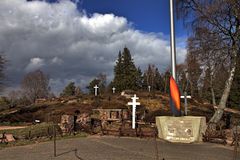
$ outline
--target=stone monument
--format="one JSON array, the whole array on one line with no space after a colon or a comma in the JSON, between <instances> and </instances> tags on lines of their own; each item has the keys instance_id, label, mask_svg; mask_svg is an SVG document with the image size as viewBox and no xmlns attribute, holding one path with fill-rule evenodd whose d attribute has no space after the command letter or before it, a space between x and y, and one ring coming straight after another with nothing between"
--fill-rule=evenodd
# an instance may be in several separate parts
<instances>
[{"instance_id":1,"label":"stone monument","mask_svg":"<svg viewBox=\"0 0 240 160\"><path fill-rule=\"evenodd\" d=\"M171 142L189 143L196 142L201 142L202 140L202 135L205 133L206 129L206 117L188 116L177 117L165 116L158 116L160 117L156 117L156 123L158 131L158 137Z\"/></svg>"},{"instance_id":2,"label":"stone monument","mask_svg":"<svg viewBox=\"0 0 240 160\"><path fill-rule=\"evenodd\" d=\"M171 40L170 46L171 52L171 71L172 77L170 77L170 105L174 116L162 116L156 117L156 124L158 131L158 137L171 142L177 142L186 143L197 142L202 141L202 134L204 134L206 129L206 118L204 117L190 116L181 116L180 95L178 87L175 81L176 79L176 49L175 42L174 15L174 0L170 0L170 24L171 36L170 40ZM185 99L186 101L186 96Z\"/></svg>"}]
</instances>

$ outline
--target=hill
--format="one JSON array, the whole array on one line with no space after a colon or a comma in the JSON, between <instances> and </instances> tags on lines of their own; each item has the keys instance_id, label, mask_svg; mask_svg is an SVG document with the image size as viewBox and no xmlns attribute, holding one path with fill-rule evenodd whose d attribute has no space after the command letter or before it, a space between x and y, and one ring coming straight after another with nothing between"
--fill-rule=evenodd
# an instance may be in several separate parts
<instances>
[{"instance_id":1,"label":"hill","mask_svg":"<svg viewBox=\"0 0 240 160\"><path fill-rule=\"evenodd\" d=\"M36 103L31 105L25 106L20 106L13 108L7 109L0 111L0 121L7 123L33 123L36 119L42 122L56 121L60 121L61 115L66 114L87 113L91 115L92 109L101 108L121 108L131 109L131 106L127 106L127 102L131 101L130 97L133 93L122 95L116 94L112 95L112 94L101 95L97 97L90 95L83 95L79 97L57 98L49 100L40 100ZM141 104L141 106L137 108L138 114L143 114L145 111L145 120L151 122L155 121L155 116L161 116L166 115L171 116L169 101L169 96L159 93L153 93L149 94L148 92L140 92L135 94L139 97L139 101ZM209 104L205 103L201 103L195 100L190 99L188 105L188 115L201 116L206 116L208 122L209 118L210 119L214 112L214 108ZM239 117L237 111L234 116ZM184 106L183 102L180 106Z\"/></svg>"}]
</instances>

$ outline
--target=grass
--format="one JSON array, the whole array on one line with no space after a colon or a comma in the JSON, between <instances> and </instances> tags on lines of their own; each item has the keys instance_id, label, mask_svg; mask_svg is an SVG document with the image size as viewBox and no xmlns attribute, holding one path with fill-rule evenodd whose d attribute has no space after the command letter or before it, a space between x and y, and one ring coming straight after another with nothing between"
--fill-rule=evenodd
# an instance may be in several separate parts
<instances>
[{"instance_id":1,"label":"grass","mask_svg":"<svg viewBox=\"0 0 240 160\"><path fill-rule=\"evenodd\" d=\"M2 130L1 129L0 134L5 132L6 133L13 134L13 135L16 139L33 138L45 136L49 136L48 135L53 133L53 128L54 124L52 123L43 123L34 125L24 128L18 129Z\"/></svg>"},{"instance_id":2,"label":"grass","mask_svg":"<svg viewBox=\"0 0 240 160\"><path fill-rule=\"evenodd\" d=\"M51 136L53 132L53 128L54 124L52 123L40 123L42 124L33 125L26 128L10 130L6 130L0 131L0 134L4 132L7 133L13 134L13 135L16 139L16 141L15 142L11 142L7 144L0 143L0 149L7 148L5 147L19 146L33 144L37 143L50 141L52 140ZM61 136L59 133L56 138L58 140L60 140L74 138L78 138L87 137L87 134L83 132L80 132L75 135L67 135ZM29 138L29 135L29 131L31 131L31 134ZM49 133L47 133L47 131L49 128ZM57 126L58 127L57 130L61 129ZM49 134L51 135L48 135Z\"/></svg>"}]
</instances>

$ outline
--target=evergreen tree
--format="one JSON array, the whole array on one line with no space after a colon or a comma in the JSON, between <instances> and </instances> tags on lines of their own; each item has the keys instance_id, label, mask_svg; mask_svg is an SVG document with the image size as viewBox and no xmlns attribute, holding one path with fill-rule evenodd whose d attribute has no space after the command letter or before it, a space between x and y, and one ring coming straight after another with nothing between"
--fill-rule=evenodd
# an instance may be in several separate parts
<instances>
[{"instance_id":1,"label":"evergreen tree","mask_svg":"<svg viewBox=\"0 0 240 160\"><path fill-rule=\"evenodd\" d=\"M119 51L118 58L115 66L114 67L114 79L112 85L117 88L118 88L118 92L119 91L123 90L124 86L123 82L121 81L124 79L123 68L123 61L121 51Z\"/></svg>"},{"instance_id":2,"label":"evergreen tree","mask_svg":"<svg viewBox=\"0 0 240 160\"><path fill-rule=\"evenodd\" d=\"M94 86L97 85L99 87L100 81L100 80L96 78L92 80L87 87L87 88L89 91L89 93L94 94L95 92ZM99 91L99 90L98 88L98 93Z\"/></svg>"},{"instance_id":3,"label":"evergreen tree","mask_svg":"<svg viewBox=\"0 0 240 160\"><path fill-rule=\"evenodd\" d=\"M100 88L98 88L98 92L102 93L101 94L105 92L106 90L106 75L102 73L101 73L96 77L98 78L93 79L89 84L87 87L88 88L90 93L94 94L95 92L94 86L96 85Z\"/></svg>"},{"instance_id":4,"label":"evergreen tree","mask_svg":"<svg viewBox=\"0 0 240 160\"><path fill-rule=\"evenodd\" d=\"M153 65L150 65L149 63L148 68L145 72L143 76L143 88L147 89L149 85L150 87L151 85L151 89L154 90L163 91L164 86L163 81L163 80L160 73L157 68Z\"/></svg>"},{"instance_id":5,"label":"evergreen tree","mask_svg":"<svg viewBox=\"0 0 240 160\"><path fill-rule=\"evenodd\" d=\"M120 91L127 89L137 90L139 86L140 76L140 70L137 69L134 63L130 53L129 49L125 47L122 53L120 52L119 51L118 59L114 68L114 76L113 85Z\"/></svg>"},{"instance_id":6,"label":"evergreen tree","mask_svg":"<svg viewBox=\"0 0 240 160\"><path fill-rule=\"evenodd\" d=\"M163 92L164 90L164 84L163 79L159 71L158 72L158 68L156 68L155 73L155 79L156 83L155 81L156 85L155 83L156 90Z\"/></svg>"},{"instance_id":7,"label":"evergreen tree","mask_svg":"<svg viewBox=\"0 0 240 160\"><path fill-rule=\"evenodd\" d=\"M65 88L61 94L59 95L63 97L74 96L75 94L76 89L75 84L74 82L70 82Z\"/></svg>"},{"instance_id":8,"label":"evergreen tree","mask_svg":"<svg viewBox=\"0 0 240 160\"><path fill-rule=\"evenodd\" d=\"M137 70L137 74L136 81L137 89L142 89L143 85L143 79L142 72L139 66Z\"/></svg>"}]
</instances>

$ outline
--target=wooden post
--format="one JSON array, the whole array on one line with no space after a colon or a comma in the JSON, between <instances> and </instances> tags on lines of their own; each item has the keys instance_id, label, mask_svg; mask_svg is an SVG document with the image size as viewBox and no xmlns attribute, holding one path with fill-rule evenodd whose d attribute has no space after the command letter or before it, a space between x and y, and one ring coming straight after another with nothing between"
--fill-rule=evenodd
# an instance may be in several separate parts
<instances>
[{"instance_id":1,"label":"wooden post","mask_svg":"<svg viewBox=\"0 0 240 160\"><path fill-rule=\"evenodd\" d=\"M155 148L156 160L159 160L158 145L157 142L157 134L158 136L157 132L157 128L155 128L155 135L154 133L155 138L154 136L155 142ZM164 158L162 159L164 160Z\"/></svg>"},{"instance_id":2,"label":"wooden post","mask_svg":"<svg viewBox=\"0 0 240 160\"><path fill-rule=\"evenodd\" d=\"M29 140L31 140L31 130L29 130L28 137Z\"/></svg>"},{"instance_id":3,"label":"wooden post","mask_svg":"<svg viewBox=\"0 0 240 160\"><path fill-rule=\"evenodd\" d=\"M238 141L239 140L238 137L238 130L237 132L238 128L236 124L235 138L234 152L233 156L233 160L237 160L237 149L239 144Z\"/></svg>"},{"instance_id":4,"label":"wooden post","mask_svg":"<svg viewBox=\"0 0 240 160\"><path fill-rule=\"evenodd\" d=\"M53 140L54 144L54 157L58 156L56 154L56 129L54 124L53 128L54 136Z\"/></svg>"}]
</instances>

